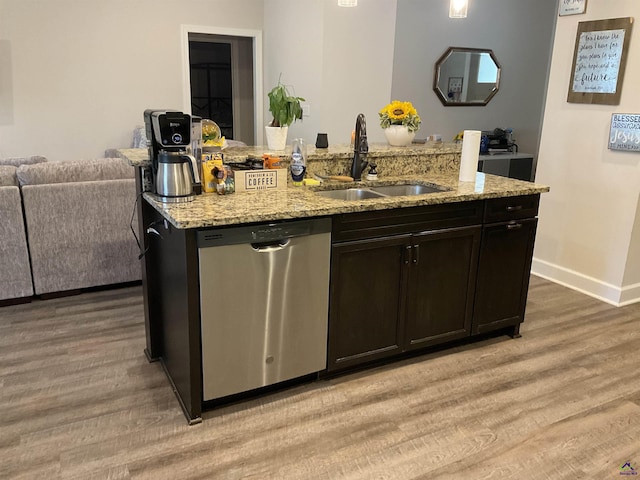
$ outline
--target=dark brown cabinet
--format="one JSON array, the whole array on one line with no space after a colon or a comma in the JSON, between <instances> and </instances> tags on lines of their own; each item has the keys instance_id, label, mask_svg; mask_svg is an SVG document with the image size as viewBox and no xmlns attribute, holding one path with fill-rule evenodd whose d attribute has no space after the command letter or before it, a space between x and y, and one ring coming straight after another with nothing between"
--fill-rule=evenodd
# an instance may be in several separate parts
<instances>
[{"instance_id":1,"label":"dark brown cabinet","mask_svg":"<svg viewBox=\"0 0 640 480\"><path fill-rule=\"evenodd\" d=\"M350 366L364 362L382 358L399 352L401 348L401 338L400 323L403 304L403 285L406 274L404 259L406 255L407 236L394 237L350 242L334 246L332 252L330 299L330 310L331 326L329 331L328 354L330 366Z\"/></svg>"},{"instance_id":2,"label":"dark brown cabinet","mask_svg":"<svg viewBox=\"0 0 640 480\"><path fill-rule=\"evenodd\" d=\"M477 262L480 242L481 226L475 226L439 231L425 232L412 236L410 271L408 285L408 297L405 333L405 350L411 350L469 336L471 331L471 327Z\"/></svg>"},{"instance_id":3,"label":"dark brown cabinet","mask_svg":"<svg viewBox=\"0 0 640 480\"><path fill-rule=\"evenodd\" d=\"M398 235L370 239L376 233L377 227L370 214L355 214L341 216L334 221L334 244L332 252L330 311L328 353L328 371L337 370L470 335L475 281L481 231L482 202L468 204L422 207L418 209L406 209L401 216L394 216L392 211L385 212L379 226L386 232L392 231ZM444 221L438 206L451 215L448 221ZM340 242L342 238L352 239L360 236L365 238ZM422 226L425 230L411 231ZM444 228L429 229L435 226Z\"/></svg>"},{"instance_id":4,"label":"dark brown cabinet","mask_svg":"<svg viewBox=\"0 0 640 480\"><path fill-rule=\"evenodd\" d=\"M406 209L342 215L334 217L327 371L334 371L485 332L510 327L516 337L524 315L536 227L539 195L531 195Z\"/></svg>"},{"instance_id":5,"label":"dark brown cabinet","mask_svg":"<svg viewBox=\"0 0 640 480\"><path fill-rule=\"evenodd\" d=\"M540 195L527 195L486 200L483 229L474 308L472 334L476 334L508 327L512 327L512 336L519 336L519 328L524 318L537 222Z\"/></svg>"},{"instance_id":6,"label":"dark brown cabinet","mask_svg":"<svg viewBox=\"0 0 640 480\"><path fill-rule=\"evenodd\" d=\"M528 181L533 181L533 155L524 153L505 153L494 154L481 154L478 163L478 171L490 174Z\"/></svg>"}]
</instances>

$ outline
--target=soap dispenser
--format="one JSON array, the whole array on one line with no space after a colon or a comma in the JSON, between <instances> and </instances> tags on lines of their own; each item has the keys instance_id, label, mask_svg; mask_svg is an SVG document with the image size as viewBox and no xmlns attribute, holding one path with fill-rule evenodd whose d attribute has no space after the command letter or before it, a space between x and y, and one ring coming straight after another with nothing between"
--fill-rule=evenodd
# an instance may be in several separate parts
<instances>
[{"instance_id":1,"label":"soap dispenser","mask_svg":"<svg viewBox=\"0 0 640 480\"><path fill-rule=\"evenodd\" d=\"M366 176L367 181L368 180L376 180L378 179L377 175L377 171L376 169L377 165L374 163L370 163L369 166L370 167L369 171Z\"/></svg>"}]
</instances>

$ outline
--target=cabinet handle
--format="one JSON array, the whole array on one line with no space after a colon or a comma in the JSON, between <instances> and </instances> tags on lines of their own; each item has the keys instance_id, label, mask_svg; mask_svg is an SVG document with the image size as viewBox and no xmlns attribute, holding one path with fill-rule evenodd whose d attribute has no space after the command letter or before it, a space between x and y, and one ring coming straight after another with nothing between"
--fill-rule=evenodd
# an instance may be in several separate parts
<instances>
[{"instance_id":1,"label":"cabinet handle","mask_svg":"<svg viewBox=\"0 0 640 480\"><path fill-rule=\"evenodd\" d=\"M509 230L514 230L522 228L522 224L520 223L511 223L513 224L509 224L505 227Z\"/></svg>"},{"instance_id":2,"label":"cabinet handle","mask_svg":"<svg viewBox=\"0 0 640 480\"><path fill-rule=\"evenodd\" d=\"M413 264L416 265L419 263L419 244L418 246L417 244L413 246L413 252L414 250L413 257Z\"/></svg>"},{"instance_id":3,"label":"cabinet handle","mask_svg":"<svg viewBox=\"0 0 640 480\"><path fill-rule=\"evenodd\" d=\"M506 207L506 211L510 212L517 211L521 210L523 208L522 205L517 205L515 206L508 206Z\"/></svg>"},{"instance_id":4,"label":"cabinet handle","mask_svg":"<svg viewBox=\"0 0 640 480\"><path fill-rule=\"evenodd\" d=\"M409 265L410 261L412 245L408 245L405 247L404 260L405 265Z\"/></svg>"}]
</instances>

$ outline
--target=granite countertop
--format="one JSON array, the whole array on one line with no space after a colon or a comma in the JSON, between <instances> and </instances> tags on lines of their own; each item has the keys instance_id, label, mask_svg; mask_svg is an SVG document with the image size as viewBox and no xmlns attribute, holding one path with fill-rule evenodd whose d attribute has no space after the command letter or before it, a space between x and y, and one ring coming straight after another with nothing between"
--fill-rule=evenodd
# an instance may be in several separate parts
<instances>
[{"instance_id":1,"label":"granite countertop","mask_svg":"<svg viewBox=\"0 0 640 480\"><path fill-rule=\"evenodd\" d=\"M267 190L252 192L238 192L230 195L204 194L195 197L194 201L181 204L167 204L156 200L153 194L145 193L144 198L174 226L183 229L208 227L331 215L367 211L446 203L492 198L543 193L549 190L547 186L477 172L475 182L458 182L457 176L432 174L419 176L413 175L405 177L388 177L383 181L371 182L367 181L359 182L356 186L369 186L395 184L408 182L426 184L433 184L449 188L449 191L412 196L375 198L355 201L330 199L316 194L317 190L353 187L357 184L326 182L320 187L289 186L282 190Z\"/></svg>"},{"instance_id":2,"label":"granite countertop","mask_svg":"<svg viewBox=\"0 0 640 480\"><path fill-rule=\"evenodd\" d=\"M380 157L440 154L459 154L461 150L461 144L454 143L428 142L424 144L413 144L407 147L394 147L384 144L373 143L369 145L368 159L374 159ZM230 147L223 150L225 162L245 161L248 156L260 158L265 153L286 158L290 156L291 148L288 144L285 150L277 151L270 150L265 146ZM307 147L308 160L347 160L353 156L353 149L348 145L333 145L324 149L318 149L310 143ZM150 165L147 149L132 148L119 150L120 156L128 160L133 167L145 167Z\"/></svg>"},{"instance_id":3,"label":"granite countertop","mask_svg":"<svg viewBox=\"0 0 640 480\"><path fill-rule=\"evenodd\" d=\"M215 193L204 193L188 203L165 203L158 201L154 194L144 193L144 199L175 227L182 229L211 227L311 217L327 216L339 214L476 200L543 193L549 191L548 186L477 172L475 182L459 182L456 165L449 160L453 156L459 160L460 146L453 144L442 144L437 146L421 145L401 147L376 146L370 149L369 158L398 157L410 162L402 164L405 175L379 175L379 180L345 183L328 181L314 187L288 185L286 189L239 192L228 195L219 195ZM385 197L353 201L327 198L317 194L317 190L338 189L410 183L443 186L447 191L411 196ZM337 146L332 149L314 150L312 158L310 147L308 156L320 166L329 161L345 165L352 156L349 146ZM146 149L119 150L120 156L128 160L132 166L145 167L149 165ZM410 165L414 163L415 158L431 157L439 159L425 171L411 171ZM258 147L235 147L226 151L235 150L239 159L265 151ZM225 162L229 161L229 155L225 152Z\"/></svg>"}]
</instances>

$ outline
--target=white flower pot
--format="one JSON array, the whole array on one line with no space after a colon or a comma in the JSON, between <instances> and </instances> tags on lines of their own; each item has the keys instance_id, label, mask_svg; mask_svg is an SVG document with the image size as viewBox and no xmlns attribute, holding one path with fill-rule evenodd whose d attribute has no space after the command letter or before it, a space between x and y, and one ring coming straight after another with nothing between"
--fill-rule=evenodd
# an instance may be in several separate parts
<instances>
[{"instance_id":1,"label":"white flower pot","mask_svg":"<svg viewBox=\"0 0 640 480\"><path fill-rule=\"evenodd\" d=\"M265 131L266 135L267 145L270 150L283 150L285 149L288 131L288 126L278 127L265 126Z\"/></svg>"},{"instance_id":2,"label":"white flower pot","mask_svg":"<svg viewBox=\"0 0 640 480\"><path fill-rule=\"evenodd\" d=\"M401 125L392 125L385 129L384 130L385 136L389 145L394 146L406 146L411 144L415 136L415 132L410 132L407 126Z\"/></svg>"}]
</instances>

